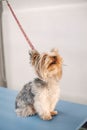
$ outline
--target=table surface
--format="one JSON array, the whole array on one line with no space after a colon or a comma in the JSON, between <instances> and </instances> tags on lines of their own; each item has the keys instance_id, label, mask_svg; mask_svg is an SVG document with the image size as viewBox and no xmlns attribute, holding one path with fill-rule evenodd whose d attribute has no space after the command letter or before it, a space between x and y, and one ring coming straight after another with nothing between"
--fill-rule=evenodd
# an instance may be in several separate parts
<instances>
[{"instance_id":1,"label":"table surface","mask_svg":"<svg viewBox=\"0 0 87 130\"><path fill-rule=\"evenodd\" d=\"M19 117L16 116L15 109L15 98L18 92L5 88L0 87L0 130L78 130L79 127L86 121L87 121L87 105L85 105L77 104L65 101L59 101L56 108L59 112L60 113L56 116L50 121L44 121L39 118L38 115L37 115L30 117L25 118Z\"/></svg>"}]
</instances>

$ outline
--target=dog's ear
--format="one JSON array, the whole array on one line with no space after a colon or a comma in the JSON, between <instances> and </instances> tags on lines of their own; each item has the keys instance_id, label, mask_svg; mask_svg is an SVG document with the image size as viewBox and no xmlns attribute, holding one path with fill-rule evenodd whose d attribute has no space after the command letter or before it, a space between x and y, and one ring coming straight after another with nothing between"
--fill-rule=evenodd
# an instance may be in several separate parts
<instances>
[{"instance_id":1,"label":"dog's ear","mask_svg":"<svg viewBox=\"0 0 87 130\"><path fill-rule=\"evenodd\" d=\"M35 61L40 54L39 53L37 50L30 50L29 53L30 57L30 61L33 66L35 63Z\"/></svg>"},{"instance_id":2,"label":"dog's ear","mask_svg":"<svg viewBox=\"0 0 87 130\"><path fill-rule=\"evenodd\" d=\"M53 52L58 53L58 49L56 48L54 48L50 51Z\"/></svg>"}]
</instances>

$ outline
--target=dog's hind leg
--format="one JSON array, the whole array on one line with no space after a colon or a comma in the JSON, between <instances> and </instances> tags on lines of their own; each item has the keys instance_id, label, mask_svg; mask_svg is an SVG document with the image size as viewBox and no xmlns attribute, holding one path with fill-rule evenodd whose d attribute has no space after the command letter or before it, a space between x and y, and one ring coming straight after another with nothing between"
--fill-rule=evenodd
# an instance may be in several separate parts
<instances>
[{"instance_id":1,"label":"dog's hind leg","mask_svg":"<svg viewBox=\"0 0 87 130\"><path fill-rule=\"evenodd\" d=\"M30 116L32 116L36 114L36 112L34 108L32 107L34 106L29 105L23 108L17 108L16 111L17 116L25 117Z\"/></svg>"}]
</instances>

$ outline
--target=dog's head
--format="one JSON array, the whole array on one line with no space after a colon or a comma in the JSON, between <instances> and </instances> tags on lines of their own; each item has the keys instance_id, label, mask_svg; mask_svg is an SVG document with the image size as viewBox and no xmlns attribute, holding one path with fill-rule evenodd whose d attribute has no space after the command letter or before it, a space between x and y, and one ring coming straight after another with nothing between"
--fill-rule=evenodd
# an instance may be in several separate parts
<instances>
[{"instance_id":1,"label":"dog's head","mask_svg":"<svg viewBox=\"0 0 87 130\"><path fill-rule=\"evenodd\" d=\"M51 81L51 78L54 78L59 80L61 78L62 74L62 61L63 61L58 52L56 49L52 49L49 53L43 53L41 54L35 50L34 50L30 52L30 60L35 69L36 72L41 79L46 80L50 79Z\"/></svg>"}]
</instances>

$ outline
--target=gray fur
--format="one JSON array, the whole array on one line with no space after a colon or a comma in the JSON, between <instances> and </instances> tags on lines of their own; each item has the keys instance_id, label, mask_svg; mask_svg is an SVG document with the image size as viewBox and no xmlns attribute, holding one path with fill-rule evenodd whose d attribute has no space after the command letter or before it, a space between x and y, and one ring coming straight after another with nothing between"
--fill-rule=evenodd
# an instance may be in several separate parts
<instances>
[{"instance_id":1,"label":"gray fur","mask_svg":"<svg viewBox=\"0 0 87 130\"><path fill-rule=\"evenodd\" d=\"M37 87L46 87L47 85L48 84L44 81L38 78L37 77L34 81L34 83L35 83Z\"/></svg>"},{"instance_id":2,"label":"gray fur","mask_svg":"<svg viewBox=\"0 0 87 130\"><path fill-rule=\"evenodd\" d=\"M35 81L30 82L25 85L24 86L23 88L19 93L16 98L15 107L16 109L25 108L27 106L32 105L33 107L34 102L34 98L36 94L36 93L37 92L33 91L32 87L33 89L33 85L36 85L34 86L38 88L42 88L48 85L47 84L45 81L44 81L38 78L37 78L35 79L33 80Z\"/></svg>"},{"instance_id":3,"label":"gray fur","mask_svg":"<svg viewBox=\"0 0 87 130\"><path fill-rule=\"evenodd\" d=\"M27 105L32 104L33 104L34 101L33 100L34 95L32 94L31 89L32 85L30 81L28 84L24 85L23 89L20 91L16 98L16 104L15 102L16 106L15 105L16 109L18 108L22 108Z\"/></svg>"}]
</instances>

